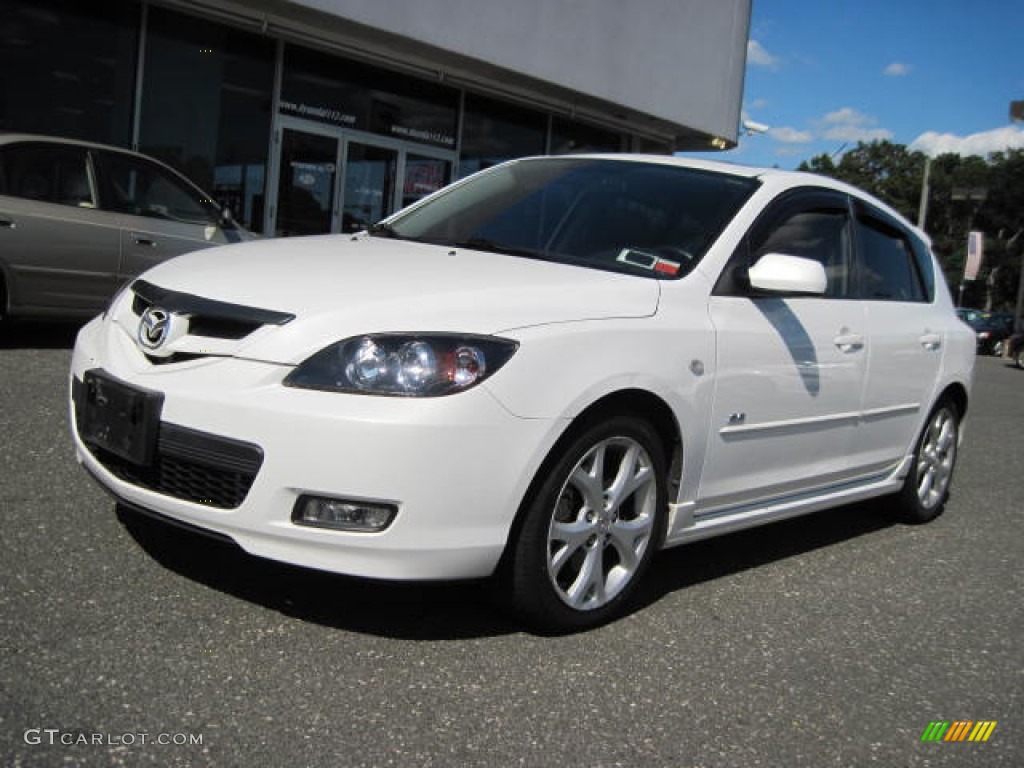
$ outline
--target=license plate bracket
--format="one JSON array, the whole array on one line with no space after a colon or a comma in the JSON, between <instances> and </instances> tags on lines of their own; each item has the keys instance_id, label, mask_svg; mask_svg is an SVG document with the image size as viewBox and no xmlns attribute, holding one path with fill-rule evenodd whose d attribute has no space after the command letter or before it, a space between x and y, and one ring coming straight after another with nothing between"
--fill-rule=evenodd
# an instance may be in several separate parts
<instances>
[{"instance_id":1,"label":"license plate bracket","mask_svg":"<svg viewBox=\"0 0 1024 768\"><path fill-rule=\"evenodd\" d=\"M121 381L100 369L86 371L83 377L84 391L80 428L82 439L87 443L103 449L139 466L151 466L156 447L164 394L138 388Z\"/></svg>"}]
</instances>

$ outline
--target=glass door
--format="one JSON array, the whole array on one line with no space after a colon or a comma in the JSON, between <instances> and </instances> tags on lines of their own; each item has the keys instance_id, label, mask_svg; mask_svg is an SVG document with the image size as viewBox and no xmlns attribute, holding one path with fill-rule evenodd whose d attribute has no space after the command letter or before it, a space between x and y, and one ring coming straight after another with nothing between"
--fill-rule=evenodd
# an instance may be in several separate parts
<instances>
[{"instance_id":1,"label":"glass door","mask_svg":"<svg viewBox=\"0 0 1024 768\"><path fill-rule=\"evenodd\" d=\"M280 117L274 131L280 151L271 161L270 187L277 193L268 206L264 231L277 237L360 231L451 182L454 154L411 146L403 142L370 136L289 117Z\"/></svg>"},{"instance_id":2,"label":"glass door","mask_svg":"<svg viewBox=\"0 0 1024 768\"><path fill-rule=\"evenodd\" d=\"M339 139L332 136L308 133L284 127L282 132L276 219L274 229L275 236L290 236L328 233L334 230L335 203Z\"/></svg>"},{"instance_id":3,"label":"glass door","mask_svg":"<svg viewBox=\"0 0 1024 768\"><path fill-rule=\"evenodd\" d=\"M399 154L397 150L353 141L349 141L347 147L344 182L342 220L342 232L348 233L360 231L388 216L395 210L394 206Z\"/></svg>"},{"instance_id":4,"label":"glass door","mask_svg":"<svg viewBox=\"0 0 1024 768\"><path fill-rule=\"evenodd\" d=\"M405 207L438 190L450 183L452 163L446 159L420 155L408 152L405 159L401 207Z\"/></svg>"}]
</instances>

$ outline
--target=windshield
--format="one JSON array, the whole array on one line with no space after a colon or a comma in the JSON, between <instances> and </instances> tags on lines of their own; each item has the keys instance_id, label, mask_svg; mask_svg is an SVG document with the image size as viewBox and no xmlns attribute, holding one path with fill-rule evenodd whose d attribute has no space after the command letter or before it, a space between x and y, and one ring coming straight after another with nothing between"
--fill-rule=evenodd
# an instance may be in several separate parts
<instances>
[{"instance_id":1,"label":"windshield","mask_svg":"<svg viewBox=\"0 0 1024 768\"><path fill-rule=\"evenodd\" d=\"M370 230L371 234L510 254L665 279L684 276L696 265L726 225L757 187L756 180L716 172L644 162L572 157L525 159L487 170Z\"/></svg>"}]
</instances>

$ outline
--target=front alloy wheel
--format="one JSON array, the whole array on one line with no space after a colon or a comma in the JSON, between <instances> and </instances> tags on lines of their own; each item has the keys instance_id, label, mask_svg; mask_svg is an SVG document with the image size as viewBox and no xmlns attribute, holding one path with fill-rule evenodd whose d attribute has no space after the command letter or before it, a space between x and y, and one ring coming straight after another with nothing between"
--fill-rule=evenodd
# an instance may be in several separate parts
<instances>
[{"instance_id":1,"label":"front alloy wheel","mask_svg":"<svg viewBox=\"0 0 1024 768\"><path fill-rule=\"evenodd\" d=\"M513 567L513 602L520 613L534 624L549 630L580 629L602 623L617 613L633 591L665 534L665 462L660 440L647 423L634 418L620 417L584 430L557 459L526 510L523 528L515 549Z\"/></svg>"},{"instance_id":2,"label":"front alloy wheel","mask_svg":"<svg viewBox=\"0 0 1024 768\"><path fill-rule=\"evenodd\" d=\"M940 515L948 496L958 450L960 417L956 406L949 400L943 400L935 408L930 415L914 455L913 463L904 484L901 496L901 516L908 522L921 523L929 521Z\"/></svg>"}]
</instances>

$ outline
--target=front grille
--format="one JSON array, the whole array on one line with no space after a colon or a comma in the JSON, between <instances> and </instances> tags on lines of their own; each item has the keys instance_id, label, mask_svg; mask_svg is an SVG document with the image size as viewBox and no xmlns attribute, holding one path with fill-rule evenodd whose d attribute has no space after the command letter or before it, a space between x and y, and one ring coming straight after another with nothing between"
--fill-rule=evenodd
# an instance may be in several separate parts
<instances>
[{"instance_id":1,"label":"front grille","mask_svg":"<svg viewBox=\"0 0 1024 768\"><path fill-rule=\"evenodd\" d=\"M259 446L206 433L163 422L160 426L157 449L151 466L139 466L94 446L89 446L90 451L106 469L123 481L171 497L220 509L235 509L241 505L249 491L262 464L263 454Z\"/></svg>"}]
</instances>

